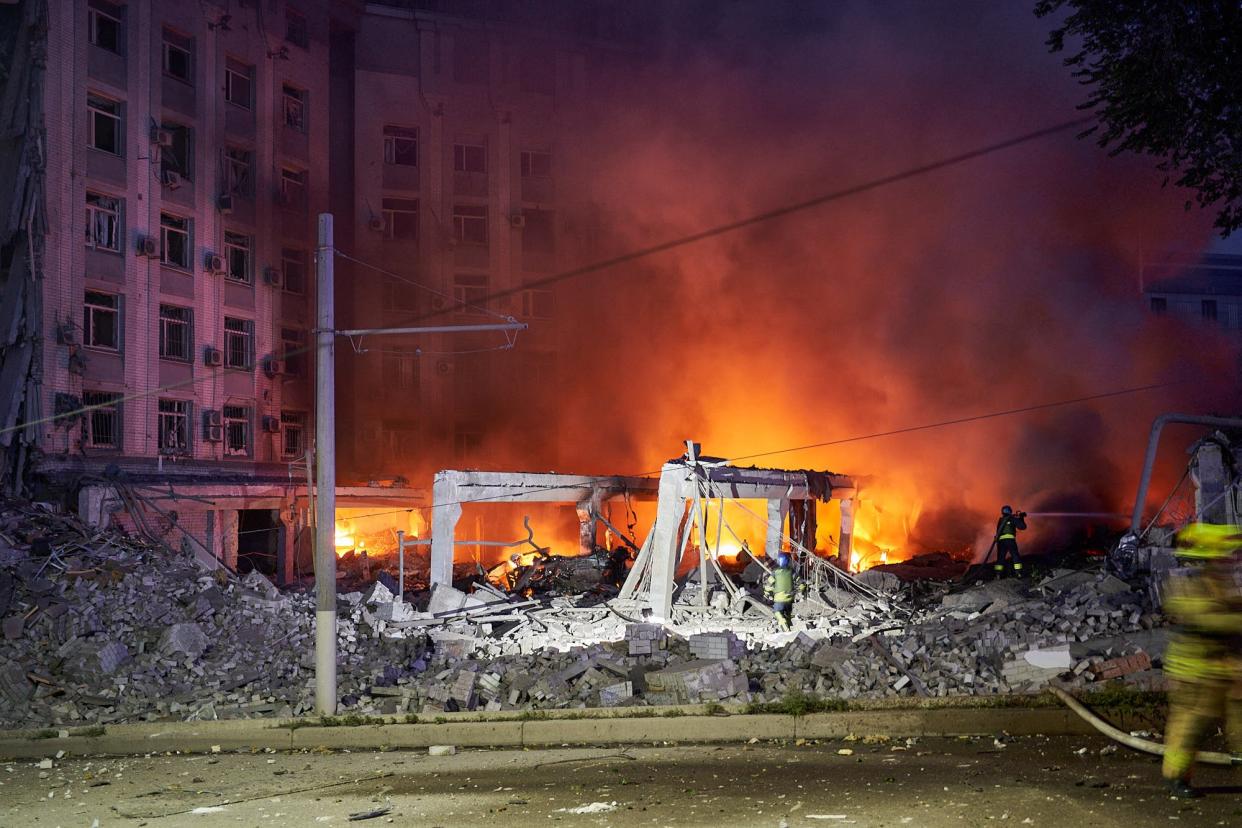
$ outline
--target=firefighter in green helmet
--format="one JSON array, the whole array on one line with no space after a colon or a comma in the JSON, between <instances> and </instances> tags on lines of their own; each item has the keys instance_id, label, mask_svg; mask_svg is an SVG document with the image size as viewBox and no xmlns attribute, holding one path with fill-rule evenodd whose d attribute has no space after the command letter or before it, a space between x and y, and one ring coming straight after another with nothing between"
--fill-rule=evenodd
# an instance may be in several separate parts
<instances>
[{"instance_id":1,"label":"firefighter in green helmet","mask_svg":"<svg viewBox=\"0 0 1242 828\"><path fill-rule=\"evenodd\" d=\"M1194 523L1177 533L1177 556L1194 567L1186 574L1176 574L1169 579L1163 611L1177 626L1164 658L1164 672L1170 680L1168 721L1166 727L1162 774L1172 796L1188 799L1199 795L1189 782L1196 750L1209 728L1222 719L1227 720L1234 752L1242 751L1242 590L1237 579L1242 530L1236 525Z\"/></svg>"}]
</instances>

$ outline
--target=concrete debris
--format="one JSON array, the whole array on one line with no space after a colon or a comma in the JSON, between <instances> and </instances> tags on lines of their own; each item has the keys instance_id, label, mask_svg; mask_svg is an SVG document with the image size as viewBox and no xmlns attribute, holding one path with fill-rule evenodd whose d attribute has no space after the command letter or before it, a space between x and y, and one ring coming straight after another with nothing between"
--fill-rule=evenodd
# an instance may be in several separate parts
<instances>
[{"instance_id":1,"label":"concrete debris","mask_svg":"<svg viewBox=\"0 0 1242 828\"><path fill-rule=\"evenodd\" d=\"M868 580L887 591L884 598L827 596L798 602L791 632L780 632L770 615L740 602L723 611L687 598L675 604L666 625L644 620L640 605L591 603L587 596L524 600L482 590L469 594L445 585L415 601L400 600L383 579L339 598L339 686L342 711L367 715L633 706L711 702L777 702L793 692L840 698L1033 692L1054 680L1073 687L1114 679L1158 687L1164 622L1143 591L1102 572L1059 572L1037 585L1011 580L954 588L924 584L918 601L877 574ZM0 727L44 727L91 723L299 716L313 714L314 603L311 594L279 591L258 572L235 579L203 572L190 557L114 531L97 532L68 517L10 502L0 504L0 532L15 555L0 568L7 606L0 648Z\"/></svg>"}]
</instances>

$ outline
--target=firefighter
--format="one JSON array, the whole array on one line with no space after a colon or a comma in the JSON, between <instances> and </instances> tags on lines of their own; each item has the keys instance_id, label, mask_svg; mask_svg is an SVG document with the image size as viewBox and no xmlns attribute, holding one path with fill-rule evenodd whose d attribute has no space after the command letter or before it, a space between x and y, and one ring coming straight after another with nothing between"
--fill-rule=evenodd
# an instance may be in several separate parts
<instances>
[{"instance_id":1,"label":"firefighter","mask_svg":"<svg viewBox=\"0 0 1242 828\"><path fill-rule=\"evenodd\" d=\"M1003 505L997 525L994 541L997 553L994 571L997 576L1004 575L1006 558L1012 561L1012 570L1015 576L1023 576L1023 565L1020 558L1016 535L1017 531L1026 529L1025 512L1015 512L1010 505Z\"/></svg>"},{"instance_id":2,"label":"firefighter","mask_svg":"<svg viewBox=\"0 0 1242 828\"><path fill-rule=\"evenodd\" d=\"M1234 752L1242 751L1242 594L1237 578L1238 553L1242 550L1242 530L1237 526L1198 523L1188 525L1177 536L1177 556L1195 566L1186 574L1175 574L1168 582L1163 611L1177 626L1164 658L1164 672L1171 679L1162 773L1172 797L1191 798L1201 795L1189 783L1197 746L1207 731L1217 720L1225 719Z\"/></svg>"},{"instance_id":3,"label":"firefighter","mask_svg":"<svg viewBox=\"0 0 1242 828\"><path fill-rule=\"evenodd\" d=\"M515 584L519 577L519 572L522 567L520 553L512 553L508 559L487 572L487 580L494 586L507 591L513 591Z\"/></svg>"},{"instance_id":4,"label":"firefighter","mask_svg":"<svg viewBox=\"0 0 1242 828\"><path fill-rule=\"evenodd\" d=\"M786 631L790 630L794 595L794 578L789 554L782 552L777 555L776 565L766 577L764 583L764 598L772 602L771 606L781 630Z\"/></svg>"},{"instance_id":5,"label":"firefighter","mask_svg":"<svg viewBox=\"0 0 1242 828\"><path fill-rule=\"evenodd\" d=\"M601 575L601 582L609 585L617 589L621 588L628 574L628 569L631 557L630 550L626 545L620 544L607 553L607 564Z\"/></svg>"}]
</instances>

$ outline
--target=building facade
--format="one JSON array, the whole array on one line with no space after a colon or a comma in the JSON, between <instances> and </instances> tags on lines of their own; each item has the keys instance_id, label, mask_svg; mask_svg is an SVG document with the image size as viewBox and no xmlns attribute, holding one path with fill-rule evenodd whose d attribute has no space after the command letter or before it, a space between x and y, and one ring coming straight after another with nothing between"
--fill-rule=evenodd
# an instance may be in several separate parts
<instances>
[{"instance_id":1,"label":"building facade","mask_svg":"<svg viewBox=\"0 0 1242 828\"><path fill-rule=\"evenodd\" d=\"M1144 262L1140 275L1140 290L1149 309L1154 314L1171 316L1230 332L1235 335L1242 335L1242 255L1210 253L1200 257L1166 256L1154 262Z\"/></svg>"}]
</instances>

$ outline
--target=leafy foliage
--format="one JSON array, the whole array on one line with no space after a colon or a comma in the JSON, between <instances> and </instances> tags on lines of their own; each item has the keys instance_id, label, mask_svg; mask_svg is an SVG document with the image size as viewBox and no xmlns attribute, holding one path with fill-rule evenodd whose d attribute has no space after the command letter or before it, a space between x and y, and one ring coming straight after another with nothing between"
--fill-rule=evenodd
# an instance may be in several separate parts
<instances>
[{"instance_id":1,"label":"leafy foliage","mask_svg":"<svg viewBox=\"0 0 1242 828\"><path fill-rule=\"evenodd\" d=\"M1127 151L1155 156L1166 180L1195 191L1194 199L1203 209L1213 205L1218 210L1215 225L1225 237L1242 225L1242 5L1233 0L1037 0L1034 13L1040 18L1066 11L1060 25L1052 30L1047 42L1052 53L1067 52L1065 63L1089 93L1081 108L1095 111L1100 123L1083 134L1095 134L1098 144L1114 155Z\"/></svg>"}]
</instances>

